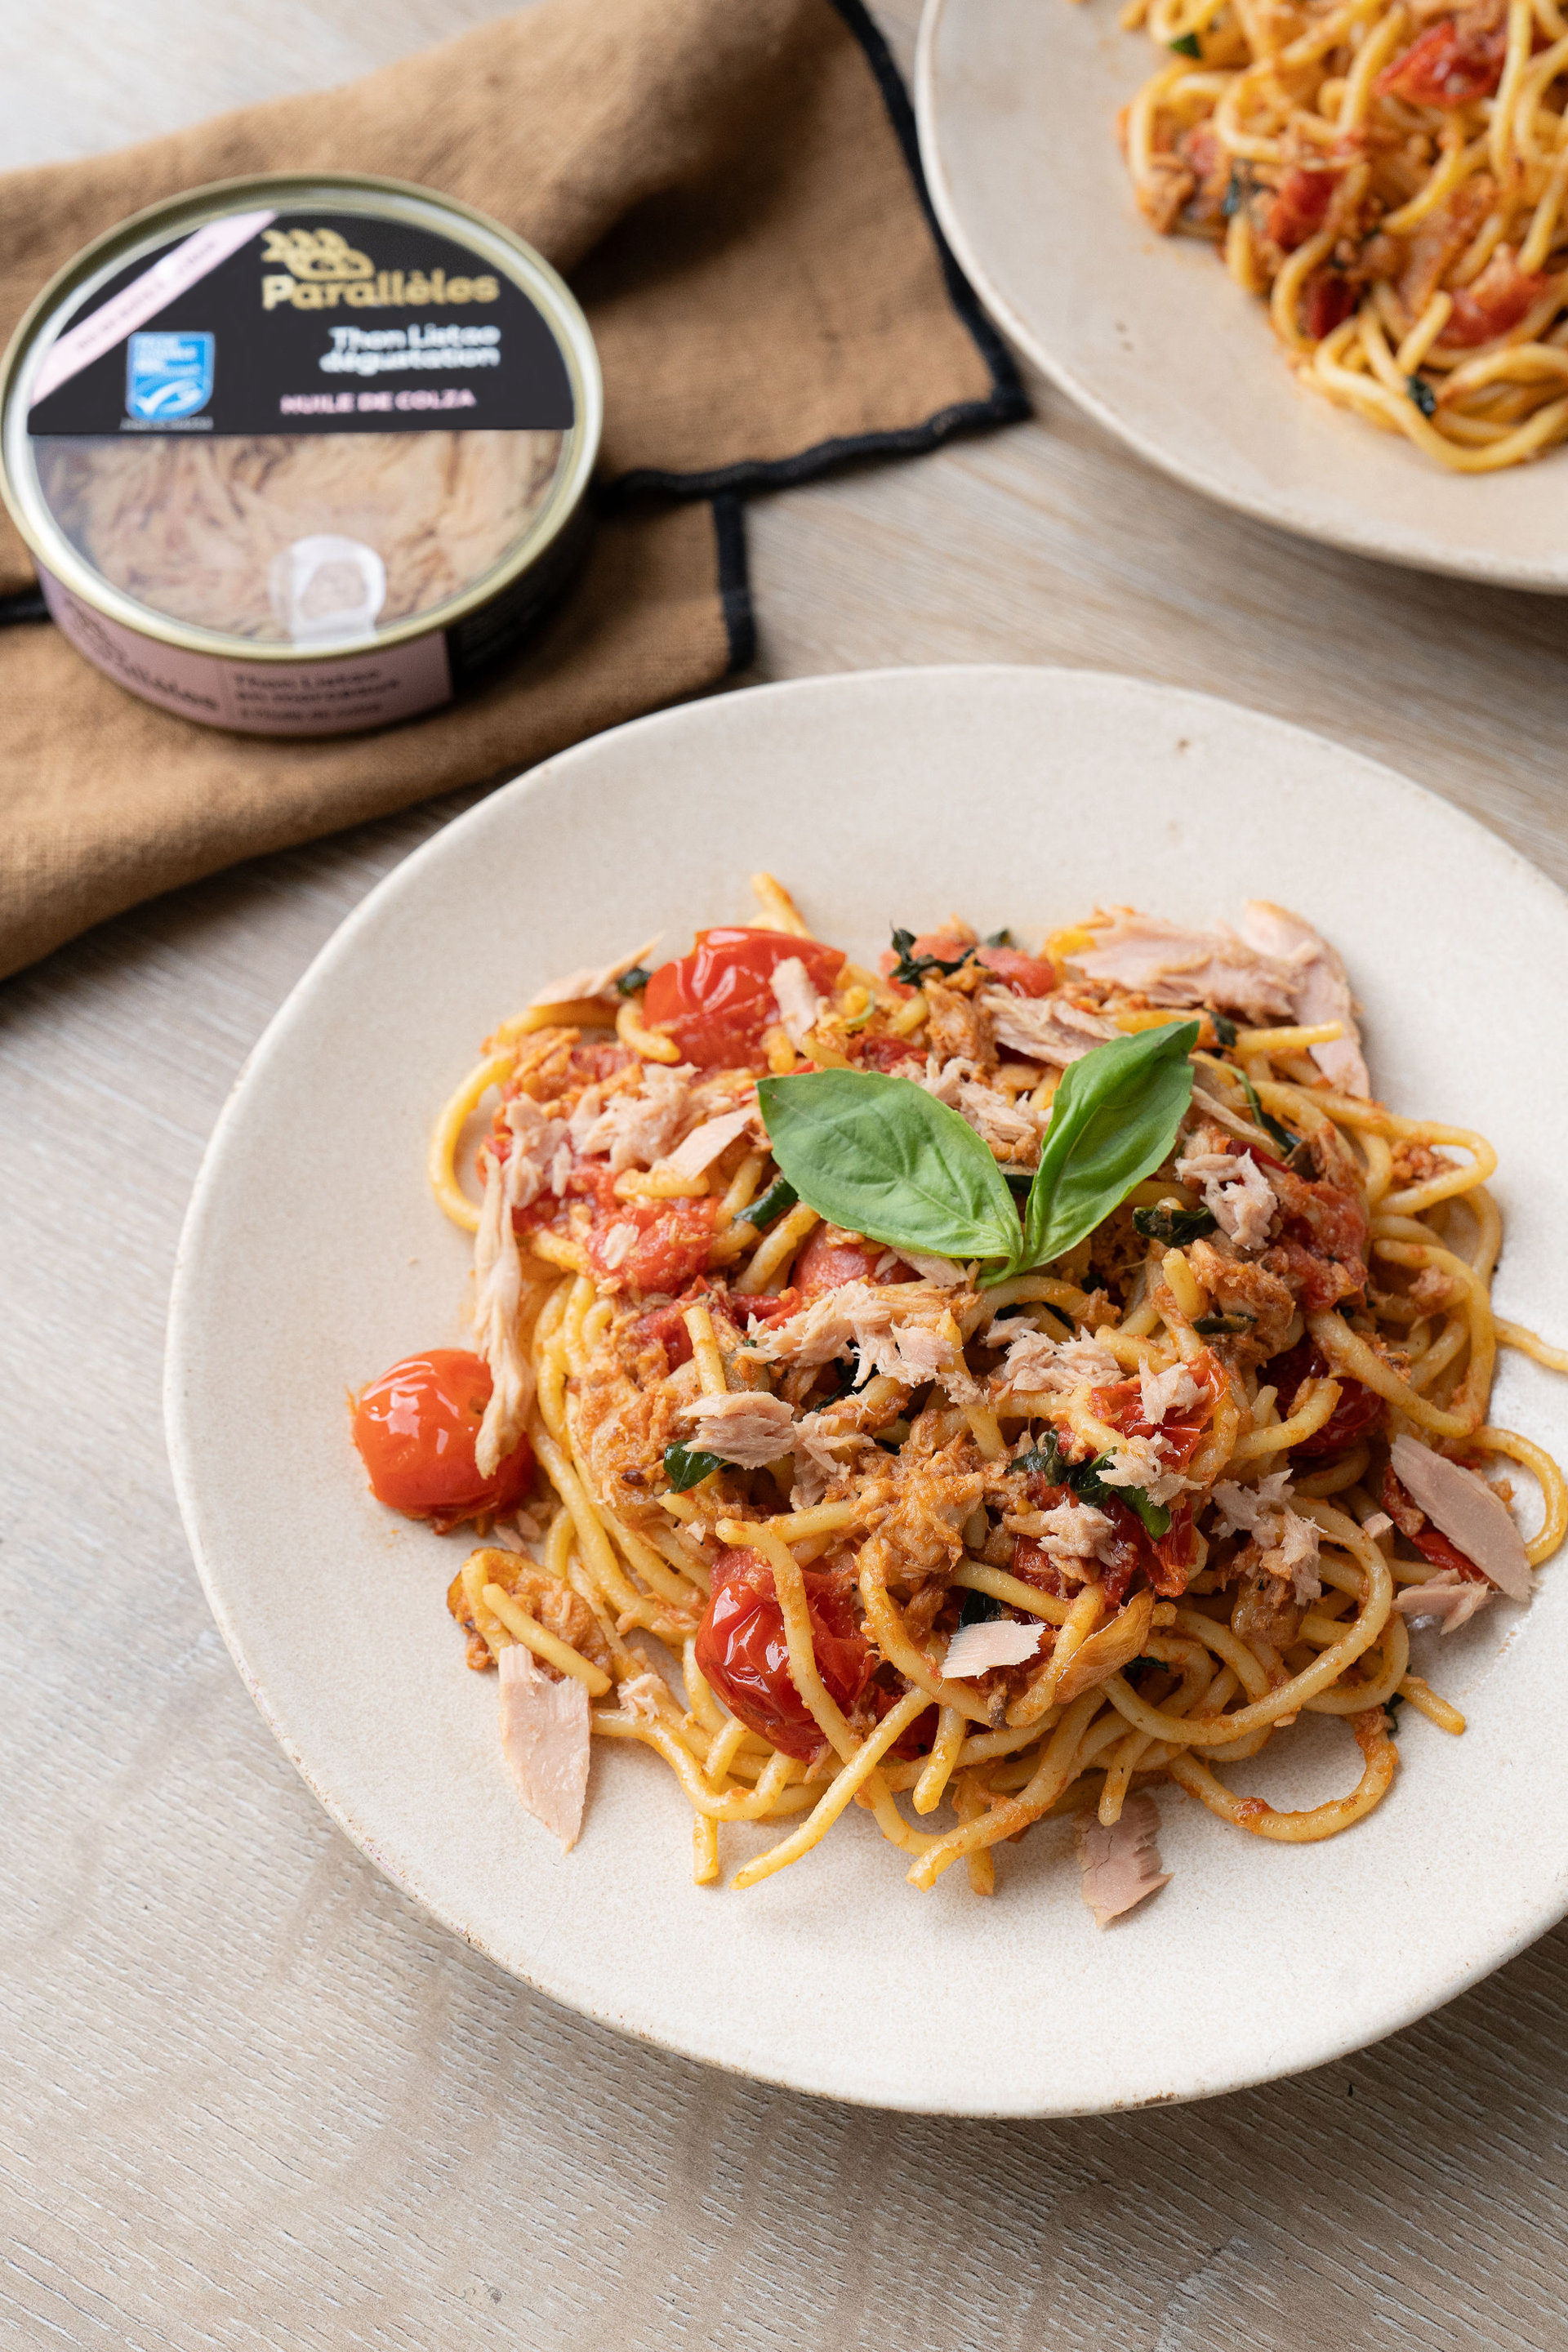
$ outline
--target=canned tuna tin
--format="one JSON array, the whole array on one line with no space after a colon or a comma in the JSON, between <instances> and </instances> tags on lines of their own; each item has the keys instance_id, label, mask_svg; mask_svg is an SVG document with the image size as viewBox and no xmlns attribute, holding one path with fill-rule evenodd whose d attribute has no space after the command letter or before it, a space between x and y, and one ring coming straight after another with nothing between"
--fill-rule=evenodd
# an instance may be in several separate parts
<instances>
[{"instance_id":1,"label":"canned tuna tin","mask_svg":"<svg viewBox=\"0 0 1568 2352\"><path fill-rule=\"evenodd\" d=\"M143 699L216 726L269 735L327 735L381 726L446 703L489 664L516 646L558 593L583 551L603 408L598 363L588 325L565 285L534 251L492 220L431 192L386 180L279 174L208 186L145 212L91 245L43 291L20 325L0 369L0 490L34 556L52 618L85 657Z\"/></svg>"}]
</instances>

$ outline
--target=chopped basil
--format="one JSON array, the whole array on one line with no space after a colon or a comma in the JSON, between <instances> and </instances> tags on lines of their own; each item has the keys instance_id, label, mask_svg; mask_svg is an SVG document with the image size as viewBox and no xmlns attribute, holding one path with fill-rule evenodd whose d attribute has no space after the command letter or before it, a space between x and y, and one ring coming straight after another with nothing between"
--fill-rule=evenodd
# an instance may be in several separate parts
<instances>
[{"instance_id":1,"label":"chopped basil","mask_svg":"<svg viewBox=\"0 0 1568 2352\"><path fill-rule=\"evenodd\" d=\"M1399 1727L1396 1710L1405 1703L1405 1694L1397 1691L1384 1702L1383 1711L1386 1718L1387 1731L1390 1737L1397 1736Z\"/></svg>"},{"instance_id":2,"label":"chopped basil","mask_svg":"<svg viewBox=\"0 0 1568 2352\"><path fill-rule=\"evenodd\" d=\"M1221 1046L1228 1048L1235 1047L1237 1033L1237 1024L1226 1015L1211 1010L1207 1015Z\"/></svg>"},{"instance_id":3,"label":"chopped basil","mask_svg":"<svg viewBox=\"0 0 1568 2352\"><path fill-rule=\"evenodd\" d=\"M1017 1197L1026 1197L1034 1181L1034 1170L1004 1165L1001 1172L1010 1191Z\"/></svg>"},{"instance_id":4,"label":"chopped basil","mask_svg":"<svg viewBox=\"0 0 1568 2352\"><path fill-rule=\"evenodd\" d=\"M720 1456L710 1453L673 1443L665 1449L663 1462L670 1490L682 1493L698 1485L723 1465Z\"/></svg>"},{"instance_id":5,"label":"chopped basil","mask_svg":"<svg viewBox=\"0 0 1568 2352\"><path fill-rule=\"evenodd\" d=\"M798 1196L795 1188L784 1177L778 1176L761 1196L741 1213L738 1222L749 1223L760 1232L797 1203Z\"/></svg>"},{"instance_id":6,"label":"chopped basil","mask_svg":"<svg viewBox=\"0 0 1568 2352\"><path fill-rule=\"evenodd\" d=\"M1133 1510L1152 1538L1158 1538L1167 1534L1172 1518L1167 1507L1152 1502L1143 1489L1108 1486L1099 1474L1110 1456L1103 1454L1083 1463L1069 1462L1063 1454L1054 1429L1048 1427L1029 1449L1015 1457L1009 1468L1045 1478L1049 1484L1065 1486L1079 1499L1100 1508L1118 1498Z\"/></svg>"},{"instance_id":7,"label":"chopped basil","mask_svg":"<svg viewBox=\"0 0 1568 2352\"><path fill-rule=\"evenodd\" d=\"M1202 58L1202 49L1200 40L1195 34L1188 33L1173 39L1167 45L1173 52L1193 58Z\"/></svg>"},{"instance_id":8,"label":"chopped basil","mask_svg":"<svg viewBox=\"0 0 1568 2352\"><path fill-rule=\"evenodd\" d=\"M619 993L628 998L643 992L652 975L647 968L635 966L617 977L615 984Z\"/></svg>"},{"instance_id":9,"label":"chopped basil","mask_svg":"<svg viewBox=\"0 0 1568 2352\"><path fill-rule=\"evenodd\" d=\"M1429 418L1434 415L1436 404L1436 397L1433 386L1419 373L1413 373L1406 377L1406 388L1410 398L1424 416Z\"/></svg>"},{"instance_id":10,"label":"chopped basil","mask_svg":"<svg viewBox=\"0 0 1568 2352\"><path fill-rule=\"evenodd\" d=\"M891 942L898 958L889 974L891 980L916 988L932 971L948 976L957 971L968 961L971 951L967 949L955 960L945 961L933 955L912 956L915 935L908 929L894 928L891 934Z\"/></svg>"},{"instance_id":11,"label":"chopped basil","mask_svg":"<svg viewBox=\"0 0 1568 2352\"><path fill-rule=\"evenodd\" d=\"M1001 1613L1001 1604L994 1596L976 1591L965 1588L960 1613L959 1624L961 1628L973 1623L992 1621Z\"/></svg>"},{"instance_id":12,"label":"chopped basil","mask_svg":"<svg viewBox=\"0 0 1568 2352\"><path fill-rule=\"evenodd\" d=\"M1135 1209L1132 1213L1135 1229L1146 1238L1172 1246L1181 1246L1213 1231L1218 1222L1207 1209L1187 1209L1175 1204L1162 1203L1153 1207Z\"/></svg>"},{"instance_id":13,"label":"chopped basil","mask_svg":"<svg viewBox=\"0 0 1568 2352\"><path fill-rule=\"evenodd\" d=\"M1249 1107L1255 1120L1288 1155L1296 1149L1300 1139L1264 1110L1256 1088L1250 1077L1242 1072L1242 1081Z\"/></svg>"},{"instance_id":14,"label":"chopped basil","mask_svg":"<svg viewBox=\"0 0 1568 2352\"><path fill-rule=\"evenodd\" d=\"M984 944L992 948L1009 948L1012 944L1012 935L1009 928L1005 927L985 938Z\"/></svg>"},{"instance_id":15,"label":"chopped basil","mask_svg":"<svg viewBox=\"0 0 1568 2352\"><path fill-rule=\"evenodd\" d=\"M1207 1337L1239 1333L1253 1327L1257 1318L1244 1314L1217 1314L1202 1317L1194 1321L1193 1328L1201 1335Z\"/></svg>"}]
</instances>

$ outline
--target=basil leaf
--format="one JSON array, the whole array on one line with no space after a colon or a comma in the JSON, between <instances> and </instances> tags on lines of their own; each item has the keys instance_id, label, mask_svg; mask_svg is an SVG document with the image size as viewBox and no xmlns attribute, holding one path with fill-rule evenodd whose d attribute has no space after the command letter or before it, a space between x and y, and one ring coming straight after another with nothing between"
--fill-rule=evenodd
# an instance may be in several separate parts
<instances>
[{"instance_id":1,"label":"basil leaf","mask_svg":"<svg viewBox=\"0 0 1568 2352\"><path fill-rule=\"evenodd\" d=\"M796 1203L797 1195L794 1187L782 1175L748 1208L741 1213L738 1223L749 1223L760 1232Z\"/></svg>"},{"instance_id":2,"label":"basil leaf","mask_svg":"<svg viewBox=\"0 0 1568 2352\"><path fill-rule=\"evenodd\" d=\"M992 1150L961 1117L909 1079L872 1073L832 1069L760 1080L757 1096L776 1164L804 1202L831 1222L886 1244L957 1259L1014 1259L1020 1239L1018 1214Z\"/></svg>"},{"instance_id":3,"label":"basil leaf","mask_svg":"<svg viewBox=\"0 0 1568 2352\"><path fill-rule=\"evenodd\" d=\"M1256 1320L1252 1315L1244 1314L1217 1314L1203 1317L1195 1320L1193 1327L1195 1332L1206 1337L1238 1333L1252 1328Z\"/></svg>"},{"instance_id":4,"label":"basil leaf","mask_svg":"<svg viewBox=\"0 0 1568 2352\"><path fill-rule=\"evenodd\" d=\"M1209 1009L1208 1018L1222 1046L1228 1048L1235 1047L1237 1034L1237 1025L1229 1017Z\"/></svg>"},{"instance_id":5,"label":"basil leaf","mask_svg":"<svg viewBox=\"0 0 1568 2352\"><path fill-rule=\"evenodd\" d=\"M713 1454L673 1443L665 1449L663 1462L670 1489L677 1493L682 1493L698 1485L723 1465L721 1457Z\"/></svg>"},{"instance_id":6,"label":"basil leaf","mask_svg":"<svg viewBox=\"0 0 1568 2352\"><path fill-rule=\"evenodd\" d=\"M1143 1489L1108 1486L1099 1475L1102 1465L1112 1457L1106 1454L1082 1463L1068 1462L1063 1454L1054 1428L1047 1428L1027 1451L1015 1457L1009 1468L1044 1477L1049 1484L1064 1486L1082 1502L1102 1507L1108 1501L1119 1499L1133 1510L1152 1538L1161 1538L1170 1530L1171 1516L1167 1507L1152 1502Z\"/></svg>"},{"instance_id":7,"label":"basil leaf","mask_svg":"<svg viewBox=\"0 0 1568 2352\"><path fill-rule=\"evenodd\" d=\"M1005 927L986 937L984 944L992 948L1005 948L1012 946L1012 935L1009 928Z\"/></svg>"},{"instance_id":8,"label":"basil leaf","mask_svg":"<svg viewBox=\"0 0 1568 2352\"><path fill-rule=\"evenodd\" d=\"M1079 1242L1168 1156L1191 1098L1194 1076L1188 1057L1199 1034L1199 1024L1190 1019L1110 1041L1068 1066L1058 1087L1028 1205L1021 1266L1049 1263Z\"/></svg>"},{"instance_id":9,"label":"basil leaf","mask_svg":"<svg viewBox=\"0 0 1568 2352\"><path fill-rule=\"evenodd\" d=\"M1133 1223L1136 1230L1146 1238L1172 1246L1181 1246L1213 1231L1218 1222L1207 1209L1185 1209L1175 1204L1133 1210Z\"/></svg>"},{"instance_id":10,"label":"basil leaf","mask_svg":"<svg viewBox=\"0 0 1568 2352\"><path fill-rule=\"evenodd\" d=\"M1195 34L1188 33L1171 40L1168 46L1173 52L1193 58L1201 58L1203 53L1200 41Z\"/></svg>"},{"instance_id":11,"label":"basil leaf","mask_svg":"<svg viewBox=\"0 0 1568 2352\"><path fill-rule=\"evenodd\" d=\"M1253 1118L1287 1154L1294 1150L1300 1139L1264 1110L1253 1082L1245 1073L1239 1073Z\"/></svg>"},{"instance_id":12,"label":"basil leaf","mask_svg":"<svg viewBox=\"0 0 1568 2352\"><path fill-rule=\"evenodd\" d=\"M1143 1490L1133 1487L1119 1487L1110 1491L1120 1496L1137 1515L1150 1537L1157 1539L1168 1533L1171 1523L1171 1515L1169 1507L1153 1503Z\"/></svg>"},{"instance_id":13,"label":"basil leaf","mask_svg":"<svg viewBox=\"0 0 1568 2352\"><path fill-rule=\"evenodd\" d=\"M965 1589L961 1608L959 1622L960 1628L977 1622L989 1622L1001 1614L1001 1603L993 1596L970 1589Z\"/></svg>"},{"instance_id":14,"label":"basil leaf","mask_svg":"<svg viewBox=\"0 0 1568 2352\"><path fill-rule=\"evenodd\" d=\"M635 966L619 975L615 983L616 990L623 997L629 998L644 991L651 976L650 971L646 967Z\"/></svg>"},{"instance_id":15,"label":"basil leaf","mask_svg":"<svg viewBox=\"0 0 1568 2352\"><path fill-rule=\"evenodd\" d=\"M894 928L891 934L891 943L899 957L888 977L907 986L918 987L926 976L933 971L946 977L955 972L968 961L971 950L966 949L956 960L945 961L932 955L915 956L911 954L916 935L905 929Z\"/></svg>"}]
</instances>

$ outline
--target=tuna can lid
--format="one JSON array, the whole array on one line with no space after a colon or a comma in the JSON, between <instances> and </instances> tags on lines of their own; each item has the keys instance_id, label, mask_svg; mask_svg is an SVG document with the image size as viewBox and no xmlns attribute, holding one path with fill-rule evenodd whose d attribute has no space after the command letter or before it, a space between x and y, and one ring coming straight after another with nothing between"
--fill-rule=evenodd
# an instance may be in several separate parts
<instances>
[{"instance_id":1,"label":"tuna can lid","mask_svg":"<svg viewBox=\"0 0 1568 2352\"><path fill-rule=\"evenodd\" d=\"M0 490L42 567L99 611L163 643L259 661L327 658L426 635L483 605L538 562L584 498L600 441L603 390L591 331L568 288L539 254L499 224L434 192L391 181L329 174L278 174L211 185L151 209L95 241L44 289L22 322L0 367Z\"/></svg>"}]
</instances>

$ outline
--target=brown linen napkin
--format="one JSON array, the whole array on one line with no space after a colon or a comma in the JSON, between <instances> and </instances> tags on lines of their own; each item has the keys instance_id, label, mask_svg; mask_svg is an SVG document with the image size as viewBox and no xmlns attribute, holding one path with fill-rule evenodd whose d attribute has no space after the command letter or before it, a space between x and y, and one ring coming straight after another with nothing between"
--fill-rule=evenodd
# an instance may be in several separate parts
<instances>
[{"instance_id":1,"label":"brown linen napkin","mask_svg":"<svg viewBox=\"0 0 1568 2352\"><path fill-rule=\"evenodd\" d=\"M601 524L586 570L540 638L460 703L373 736L299 741L239 736L191 724L130 697L85 663L48 624L25 620L34 580L25 547L0 512L0 593L18 625L0 631L0 977L128 905L231 864L525 765L585 735L713 683L752 657L740 490L800 479L847 457L930 447L955 430L1005 421L1025 408L1009 361L946 253L926 210L909 110L895 68L859 0L546 0L342 89L258 105L120 152L0 180L0 336L6 335L43 280L90 237L159 198L204 183L265 170L358 170L424 184L486 210L531 241L569 278L592 322L606 379Z\"/></svg>"}]
</instances>

